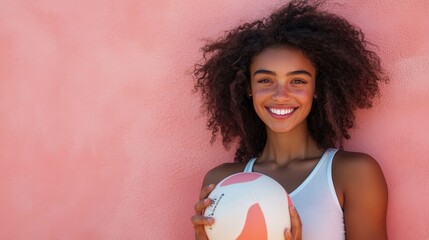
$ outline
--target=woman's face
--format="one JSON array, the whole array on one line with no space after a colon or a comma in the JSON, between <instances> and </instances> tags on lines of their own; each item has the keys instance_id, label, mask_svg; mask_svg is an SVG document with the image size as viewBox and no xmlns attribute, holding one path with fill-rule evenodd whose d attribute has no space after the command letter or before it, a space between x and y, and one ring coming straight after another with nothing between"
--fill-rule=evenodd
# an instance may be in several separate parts
<instances>
[{"instance_id":1,"label":"woman's face","mask_svg":"<svg viewBox=\"0 0 429 240\"><path fill-rule=\"evenodd\" d=\"M288 132L298 126L306 126L306 119L311 109L313 99L315 96L315 78L316 70L312 63L300 50L287 47L271 47L266 49L254 57L250 66L251 84L251 94L255 111L268 128L275 132Z\"/></svg>"}]
</instances>

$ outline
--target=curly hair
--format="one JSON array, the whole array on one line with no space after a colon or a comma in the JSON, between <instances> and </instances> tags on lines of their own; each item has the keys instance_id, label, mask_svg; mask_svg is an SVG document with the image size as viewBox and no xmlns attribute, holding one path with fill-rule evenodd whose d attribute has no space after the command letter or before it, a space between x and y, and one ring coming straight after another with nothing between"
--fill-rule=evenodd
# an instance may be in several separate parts
<instances>
[{"instance_id":1,"label":"curly hair","mask_svg":"<svg viewBox=\"0 0 429 240\"><path fill-rule=\"evenodd\" d=\"M229 31L222 37L203 46L203 63L195 65L194 74L196 78L195 90L200 91L205 112L209 116L207 126L212 133L212 144L220 131L224 147L228 150L233 139L239 140L235 156L235 162L242 162L261 154L267 139L265 125L257 115L247 94L250 86L250 66L253 57L269 47L276 46L286 46L300 49L309 58L316 68L316 93L317 97L307 118L308 129L320 148L343 147L343 141L350 138L348 130L355 125L355 109L360 108L372 108L372 98L379 94L379 83L388 81L376 53L368 48L375 46L368 42L361 30L340 16L321 10L324 1L292 1L266 18L243 24Z\"/></svg>"}]
</instances>

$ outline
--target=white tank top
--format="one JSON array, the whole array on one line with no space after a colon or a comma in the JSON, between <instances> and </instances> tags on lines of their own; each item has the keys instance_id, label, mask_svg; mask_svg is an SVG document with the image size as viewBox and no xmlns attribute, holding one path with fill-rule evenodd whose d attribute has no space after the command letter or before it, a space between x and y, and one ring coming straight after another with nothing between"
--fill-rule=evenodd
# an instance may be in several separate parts
<instances>
[{"instance_id":1,"label":"white tank top","mask_svg":"<svg viewBox=\"0 0 429 240\"><path fill-rule=\"evenodd\" d=\"M302 224L302 233L303 240L345 240L345 235L344 216L335 191L332 178L332 161L334 156L338 149L328 149L323 155L310 174L299 187L289 194L300 216ZM256 158L252 158L246 165L244 172L252 172L254 163L256 162Z\"/></svg>"}]
</instances>

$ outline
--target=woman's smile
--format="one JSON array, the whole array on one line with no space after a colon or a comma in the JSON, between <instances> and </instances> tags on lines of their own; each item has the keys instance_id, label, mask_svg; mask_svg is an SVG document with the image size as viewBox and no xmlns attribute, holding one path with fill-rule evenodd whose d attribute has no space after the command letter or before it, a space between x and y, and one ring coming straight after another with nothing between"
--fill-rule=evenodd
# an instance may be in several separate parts
<instances>
[{"instance_id":1,"label":"woman's smile","mask_svg":"<svg viewBox=\"0 0 429 240\"><path fill-rule=\"evenodd\" d=\"M292 107L284 108L280 108L270 107L265 108L275 117L287 117L293 114L293 113L296 108L290 108Z\"/></svg>"}]
</instances>

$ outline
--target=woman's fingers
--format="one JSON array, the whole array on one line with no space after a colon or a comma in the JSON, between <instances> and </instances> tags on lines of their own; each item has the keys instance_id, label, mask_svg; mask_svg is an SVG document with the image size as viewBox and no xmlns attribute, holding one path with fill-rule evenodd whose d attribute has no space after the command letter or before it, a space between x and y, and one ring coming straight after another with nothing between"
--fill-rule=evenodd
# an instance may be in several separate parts
<instances>
[{"instance_id":1,"label":"woman's fingers","mask_svg":"<svg viewBox=\"0 0 429 240\"><path fill-rule=\"evenodd\" d=\"M284 234L285 240L302 240L302 224L299 216L294 206L292 204L289 208L290 215L291 219L291 228L289 229L290 228L285 229Z\"/></svg>"},{"instance_id":2,"label":"woman's fingers","mask_svg":"<svg viewBox=\"0 0 429 240\"><path fill-rule=\"evenodd\" d=\"M302 238L302 224L299 216L294 206L292 205L289 207L291 219L291 229L290 233L293 240L301 240Z\"/></svg>"},{"instance_id":3,"label":"woman's fingers","mask_svg":"<svg viewBox=\"0 0 429 240\"><path fill-rule=\"evenodd\" d=\"M211 204L211 200L207 198L205 199L203 199L197 202L194 207L196 214L197 214L201 215L204 209L205 209Z\"/></svg>"},{"instance_id":4,"label":"woman's fingers","mask_svg":"<svg viewBox=\"0 0 429 240\"><path fill-rule=\"evenodd\" d=\"M285 236L285 240L293 240L292 235L290 229L285 229L285 233L284 231Z\"/></svg>"},{"instance_id":5,"label":"woman's fingers","mask_svg":"<svg viewBox=\"0 0 429 240\"><path fill-rule=\"evenodd\" d=\"M206 234L204 226L207 225L211 225L214 223L214 219L212 218L206 217L199 215L195 215L193 216L192 216L191 220L194 225L195 237L196 240L208 240L207 234Z\"/></svg>"},{"instance_id":6,"label":"woman's fingers","mask_svg":"<svg viewBox=\"0 0 429 240\"><path fill-rule=\"evenodd\" d=\"M207 225L212 225L214 223L214 219L210 217L206 217L199 215L196 215L192 216L191 220L194 225L195 229L196 228L200 226Z\"/></svg>"},{"instance_id":7,"label":"woman's fingers","mask_svg":"<svg viewBox=\"0 0 429 240\"><path fill-rule=\"evenodd\" d=\"M208 238L205 232L204 226L207 225L211 225L214 223L214 219L210 217L206 217L202 215L204 210L210 205L212 201L208 197L208 196L215 186L215 184L211 184L202 188L201 193L200 191L199 201L195 204L194 208L196 213L195 215L191 217L191 220L194 225L195 233L195 238L198 240L208 240Z\"/></svg>"},{"instance_id":8,"label":"woman's fingers","mask_svg":"<svg viewBox=\"0 0 429 240\"><path fill-rule=\"evenodd\" d=\"M212 184L208 185L202 188L201 192L200 193L199 199L201 200L207 198L211 191L214 189L215 185L216 184Z\"/></svg>"}]
</instances>

